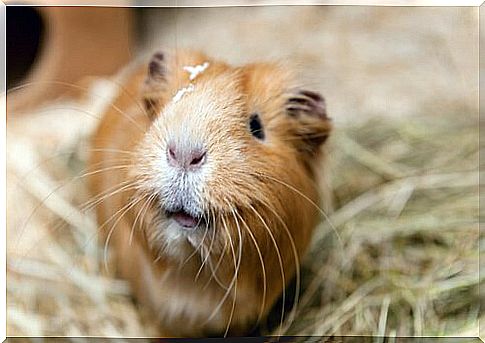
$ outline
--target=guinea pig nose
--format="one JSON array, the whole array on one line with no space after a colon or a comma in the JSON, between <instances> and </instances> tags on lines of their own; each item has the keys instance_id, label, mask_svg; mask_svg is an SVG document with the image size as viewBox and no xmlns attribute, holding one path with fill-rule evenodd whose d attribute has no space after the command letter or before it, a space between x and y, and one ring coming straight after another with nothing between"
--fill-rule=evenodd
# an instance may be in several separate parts
<instances>
[{"instance_id":1,"label":"guinea pig nose","mask_svg":"<svg viewBox=\"0 0 485 343\"><path fill-rule=\"evenodd\" d=\"M193 170L198 168L204 164L206 159L206 152L204 149L196 148L185 149L181 148L171 145L169 145L167 154L168 156L168 160L171 165L181 167L185 169L191 169Z\"/></svg>"}]
</instances>

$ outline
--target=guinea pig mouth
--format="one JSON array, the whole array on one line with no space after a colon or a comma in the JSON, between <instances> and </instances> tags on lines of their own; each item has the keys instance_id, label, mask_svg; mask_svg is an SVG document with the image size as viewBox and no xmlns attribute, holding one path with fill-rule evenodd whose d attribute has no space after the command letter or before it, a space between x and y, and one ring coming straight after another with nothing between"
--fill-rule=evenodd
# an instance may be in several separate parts
<instances>
[{"instance_id":1,"label":"guinea pig mouth","mask_svg":"<svg viewBox=\"0 0 485 343\"><path fill-rule=\"evenodd\" d=\"M195 217L188 213L182 209L183 210L171 211L165 211L166 217L174 220L181 226L185 228L192 229L205 224L204 221L203 217Z\"/></svg>"}]
</instances>

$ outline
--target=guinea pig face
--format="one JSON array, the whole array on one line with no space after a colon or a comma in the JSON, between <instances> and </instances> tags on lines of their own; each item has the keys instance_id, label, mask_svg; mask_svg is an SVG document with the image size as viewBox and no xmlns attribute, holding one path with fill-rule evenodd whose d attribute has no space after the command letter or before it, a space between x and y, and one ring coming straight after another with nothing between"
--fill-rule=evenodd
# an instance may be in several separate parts
<instances>
[{"instance_id":1,"label":"guinea pig face","mask_svg":"<svg viewBox=\"0 0 485 343\"><path fill-rule=\"evenodd\" d=\"M232 72L221 75L214 75L209 79L200 79L193 83L191 89L177 98L172 97L154 118L152 124L139 147L138 178L143 189L149 192L157 193L161 218L160 237L173 245L185 240L194 246L199 246L208 226L213 227L220 219L222 214L232 213L232 207L249 203L258 191L251 179L252 164L249 155L249 148L253 141L246 115L245 97L240 90L238 72Z\"/></svg>"},{"instance_id":2,"label":"guinea pig face","mask_svg":"<svg viewBox=\"0 0 485 343\"><path fill-rule=\"evenodd\" d=\"M318 159L318 151L330 130L322 99L317 93L292 89L289 85L289 76L277 67L270 65L255 65L239 68L219 68L213 63L206 63L206 71L193 80L186 78L186 83L177 83L177 88L170 84L170 78L159 80L160 84L167 83L168 97L165 93L164 105L157 108L152 105L163 100L150 99L147 110L153 118L152 123L139 146L136 176L141 190L155 194L158 198L157 206L161 217L158 229L163 240L173 243L187 242L196 248L204 244L222 247L227 240L236 241L244 235L243 225L250 226L256 236L259 226L275 224L274 215L284 220L289 216L305 215L303 206L290 202L296 198L298 203L304 203L297 193L311 198L315 197L311 165ZM214 231L210 235L212 239L204 239L209 229ZM153 72L154 66L150 64L149 78Z\"/></svg>"}]
</instances>

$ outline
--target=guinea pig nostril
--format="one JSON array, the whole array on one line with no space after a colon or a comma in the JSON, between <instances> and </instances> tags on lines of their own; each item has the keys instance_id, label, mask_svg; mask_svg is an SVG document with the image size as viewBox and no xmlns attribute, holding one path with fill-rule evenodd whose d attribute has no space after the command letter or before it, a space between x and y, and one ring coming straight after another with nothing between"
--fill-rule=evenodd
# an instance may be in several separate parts
<instances>
[{"instance_id":1,"label":"guinea pig nostril","mask_svg":"<svg viewBox=\"0 0 485 343\"><path fill-rule=\"evenodd\" d=\"M196 154L192 157L190 164L190 165L195 166L200 165L204 162L206 154L206 152L201 152Z\"/></svg>"},{"instance_id":2,"label":"guinea pig nostril","mask_svg":"<svg viewBox=\"0 0 485 343\"><path fill-rule=\"evenodd\" d=\"M169 157L173 160L177 160L175 153L172 147L169 147L168 149L168 153Z\"/></svg>"}]
</instances>

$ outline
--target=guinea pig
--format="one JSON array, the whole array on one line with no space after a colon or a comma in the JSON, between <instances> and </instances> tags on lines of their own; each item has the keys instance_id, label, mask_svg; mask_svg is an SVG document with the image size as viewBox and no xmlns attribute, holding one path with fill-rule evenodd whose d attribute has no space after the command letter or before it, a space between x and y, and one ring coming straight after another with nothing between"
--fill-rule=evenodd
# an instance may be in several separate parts
<instances>
[{"instance_id":1,"label":"guinea pig","mask_svg":"<svg viewBox=\"0 0 485 343\"><path fill-rule=\"evenodd\" d=\"M103 116L92 141L90 189L95 202L101 240L112 255L117 272L130 283L136 300L148 308L159 323L161 336L174 337L245 334L265 317L299 271L300 260L306 250L320 216L321 186L320 178L325 142L331 131L323 97L316 92L299 88L291 71L282 64L269 62L232 66L197 52L184 50L171 53L156 52L148 63L136 67L125 79L116 98Z\"/></svg>"}]
</instances>

